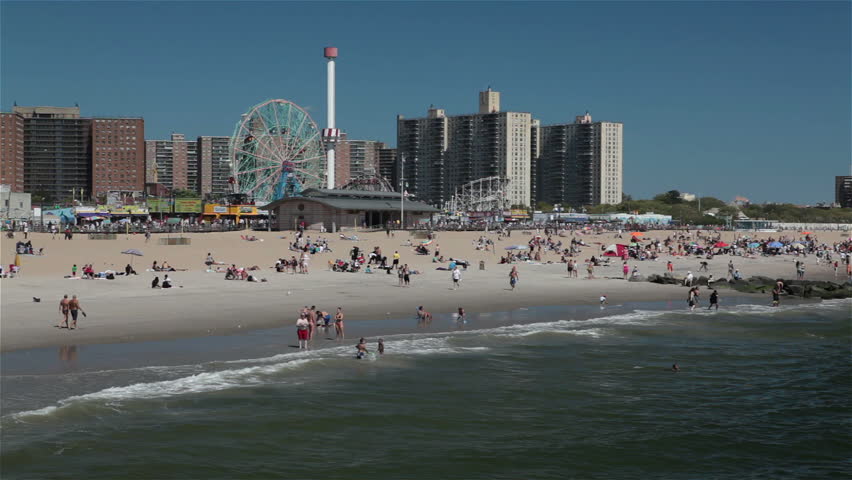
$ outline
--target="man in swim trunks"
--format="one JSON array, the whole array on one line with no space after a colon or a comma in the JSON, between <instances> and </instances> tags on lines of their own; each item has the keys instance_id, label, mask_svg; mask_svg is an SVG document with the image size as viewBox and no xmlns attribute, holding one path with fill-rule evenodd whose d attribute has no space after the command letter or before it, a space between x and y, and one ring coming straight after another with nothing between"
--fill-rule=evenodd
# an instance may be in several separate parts
<instances>
[{"instance_id":1,"label":"man in swim trunks","mask_svg":"<svg viewBox=\"0 0 852 480\"><path fill-rule=\"evenodd\" d=\"M366 347L366 343L364 338L362 337L356 347L356 357L357 359L361 359L363 358L369 353Z\"/></svg>"},{"instance_id":2,"label":"man in swim trunks","mask_svg":"<svg viewBox=\"0 0 852 480\"><path fill-rule=\"evenodd\" d=\"M296 323L297 331L297 336L299 344L299 349L307 349L307 342L309 338L310 334L310 326L305 313L301 313Z\"/></svg>"},{"instance_id":3,"label":"man in swim trunks","mask_svg":"<svg viewBox=\"0 0 852 480\"><path fill-rule=\"evenodd\" d=\"M67 294L66 294L60 302L59 307L59 312L64 316L64 323L62 320L56 327L64 328L68 328L69 316L70 309L69 305L70 301Z\"/></svg>"},{"instance_id":4,"label":"man in swim trunks","mask_svg":"<svg viewBox=\"0 0 852 480\"><path fill-rule=\"evenodd\" d=\"M73 295L71 300L68 305L72 319L72 325L69 329L75 329L77 325L78 311L83 313L85 317L85 311L81 307L80 303L76 295Z\"/></svg>"}]
</instances>

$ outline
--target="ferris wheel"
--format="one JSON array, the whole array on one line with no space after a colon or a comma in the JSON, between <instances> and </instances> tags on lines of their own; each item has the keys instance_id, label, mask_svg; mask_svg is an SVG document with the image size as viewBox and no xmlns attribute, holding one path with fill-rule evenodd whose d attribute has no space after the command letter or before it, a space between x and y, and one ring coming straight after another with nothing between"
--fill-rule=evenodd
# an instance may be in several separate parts
<instances>
[{"instance_id":1,"label":"ferris wheel","mask_svg":"<svg viewBox=\"0 0 852 480\"><path fill-rule=\"evenodd\" d=\"M234 183L238 193L243 193L256 201L269 202L287 197L299 196L305 188L319 188L324 184L325 168L325 153L318 128L306 111L288 100L272 99L254 106L239 121L230 140L230 152Z\"/></svg>"}]
</instances>

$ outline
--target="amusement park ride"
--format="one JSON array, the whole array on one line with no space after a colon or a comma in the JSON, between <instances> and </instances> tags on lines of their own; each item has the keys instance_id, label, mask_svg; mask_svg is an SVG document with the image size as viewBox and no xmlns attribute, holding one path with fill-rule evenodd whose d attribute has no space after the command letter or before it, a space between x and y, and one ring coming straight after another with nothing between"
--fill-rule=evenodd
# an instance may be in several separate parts
<instances>
[{"instance_id":1,"label":"amusement park ride","mask_svg":"<svg viewBox=\"0 0 852 480\"><path fill-rule=\"evenodd\" d=\"M299 196L303 190L310 188L334 188L334 157L335 145L340 136L339 129L335 128L335 79L334 62L337 56L337 48L326 47L323 54L328 60L328 117L329 127L321 131L305 110L291 101L279 99L268 100L253 107L241 117L230 140L229 154L233 172L232 183L234 193L244 194L256 203L266 203L283 198Z\"/></svg>"}]
</instances>

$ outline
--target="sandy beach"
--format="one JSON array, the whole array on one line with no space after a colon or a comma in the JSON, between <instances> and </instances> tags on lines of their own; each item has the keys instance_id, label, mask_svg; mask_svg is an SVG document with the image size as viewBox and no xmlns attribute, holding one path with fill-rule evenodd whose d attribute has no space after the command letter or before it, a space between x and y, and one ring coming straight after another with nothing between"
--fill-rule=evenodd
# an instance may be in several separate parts
<instances>
[{"instance_id":1,"label":"sandy beach","mask_svg":"<svg viewBox=\"0 0 852 480\"><path fill-rule=\"evenodd\" d=\"M468 311L501 311L520 307L544 305L596 304L600 295L607 295L611 302L638 301L686 302L686 288L622 280L621 261L614 258L611 266L596 268L594 280L585 279L584 268L578 278L569 278L558 254L545 253L541 264L517 263L521 280L515 292L509 289L508 274L512 266L497 264L507 245L525 244L531 237L515 230L510 238L498 239L495 233L471 232L439 232L434 244L444 257L462 258L473 265L464 272L460 289L452 290L450 272L435 269L446 264L432 263L432 256L416 255L407 243L418 244L419 240L402 231L389 238L384 232L358 232L359 241L340 239L337 234L309 232L310 237L326 236L333 251L312 256L310 274L279 274L272 268L277 258L295 255L288 247L294 232L253 232L261 241L247 242L240 237L247 232L182 235L192 240L189 246L160 245L158 240L166 235L154 234L148 243L142 235L119 235L116 240L91 240L79 233L70 242L47 234L29 234L35 250L44 247L44 256L23 256L20 277L0 280L2 307L0 322L0 350L6 351L68 344L131 342L157 339L226 334L245 330L293 325L300 307L314 305L331 312L341 305L348 320L412 317L418 304L435 313L449 313L462 306ZM397 249L403 262L422 273L413 276L410 288L398 287L397 275L331 272L327 263L337 258L347 259L354 244L366 252L378 245L389 259ZM795 278L794 256L748 258L732 257L742 275ZM224 280L224 273L207 272L204 261L208 251L219 262L245 267L260 266L257 276L268 280L263 283ZM699 258L662 256L658 261L629 261L631 269L636 264L643 275L664 273L669 258L673 259L676 277L691 271L698 276ZM78 295L88 316L79 320L79 329L71 331L54 327L61 320L57 305L64 294ZM122 271L131 260L139 275L108 280L65 279L72 267L92 263L96 272L108 269ZM578 258L585 259L600 254L601 246L623 241L610 232L598 235L575 234L587 244ZM176 287L171 289L150 289L151 279L164 273L146 271L155 260L185 271L168 272ZM807 278L840 281L828 265L817 265L813 254L806 258ZM709 273L724 279L730 256L718 256L709 261ZM14 262L14 242L24 237L19 232L14 240L2 239L2 261L5 266ZM472 243L483 234L496 242L496 252L476 250ZM843 239L843 232L816 232L819 241L830 244ZM144 257L130 257L119 252L132 248L143 251ZM751 233L751 238L801 234L791 231L783 234ZM671 231L648 232L646 238L667 238ZM736 232L723 232L723 240L732 241ZM569 243L573 234L567 232L561 240ZM485 270L479 270L479 261L485 261ZM725 291L721 291L723 307Z\"/></svg>"}]
</instances>

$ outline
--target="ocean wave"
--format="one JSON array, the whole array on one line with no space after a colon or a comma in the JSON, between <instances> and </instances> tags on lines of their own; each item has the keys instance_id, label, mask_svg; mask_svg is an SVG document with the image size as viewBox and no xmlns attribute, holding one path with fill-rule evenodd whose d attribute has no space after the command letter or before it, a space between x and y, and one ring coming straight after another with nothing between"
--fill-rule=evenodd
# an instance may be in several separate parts
<instances>
[{"instance_id":1,"label":"ocean wave","mask_svg":"<svg viewBox=\"0 0 852 480\"><path fill-rule=\"evenodd\" d=\"M354 357L354 348L350 345L308 351L287 353L265 358L239 360L219 363L253 363L258 365L242 368L203 372L175 379L150 382L144 382L118 387L111 387L91 393L69 397L58 401L56 405L7 415L2 418L18 421L31 417L51 415L72 406L93 402L115 409L121 402L153 399L218 391L234 388L241 388L284 382L274 376L288 370L294 370L314 362L334 359ZM459 354L486 351L488 347L463 347L450 345L447 338L411 338L385 341L386 348L397 357L444 354Z\"/></svg>"}]
</instances>

